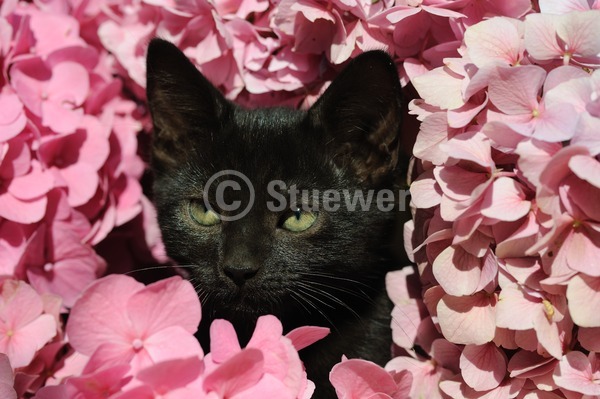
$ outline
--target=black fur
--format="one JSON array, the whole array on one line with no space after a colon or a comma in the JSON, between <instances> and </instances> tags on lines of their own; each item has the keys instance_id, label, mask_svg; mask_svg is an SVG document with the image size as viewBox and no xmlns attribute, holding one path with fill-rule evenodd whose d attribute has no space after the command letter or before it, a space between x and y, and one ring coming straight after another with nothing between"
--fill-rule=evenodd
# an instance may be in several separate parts
<instances>
[{"instance_id":1,"label":"black fur","mask_svg":"<svg viewBox=\"0 0 600 399\"><path fill-rule=\"evenodd\" d=\"M286 332L301 325L329 326L332 331L328 338L300 352L309 376L317 385L316 398L335 397L328 380L329 369L343 356L365 358L382 364L389 359L391 341L389 321L390 305L385 293L384 276L393 266L389 245L396 213L377 210L350 212L343 209L330 213L320 210L316 224L304 232L293 233L281 228L281 222L291 211L270 212L265 204L271 199L266 190L269 181L281 180L300 189L339 190L394 189L397 177L398 139L401 110L400 89L396 68L387 54L379 51L365 53L351 62L309 111L280 108L246 110L228 101L207 81L174 45L155 38L148 49L147 93L154 124L152 167L155 175L154 198L168 255L182 265L193 265L191 280L197 287L202 302L203 317L199 332L200 341L207 350L208 326L217 317L232 321L242 341L248 341L258 315L270 313L281 318ZM248 215L239 220L206 227L193 223L187 212L188 201L203 198L203 186L214 173L228 169L242 172L252 181L256 194L255 203ZM259 271L240 288L222 270L231 263ZM228 190L227 201L248 201L248 192Z\"/></svg>"}]
</instances>

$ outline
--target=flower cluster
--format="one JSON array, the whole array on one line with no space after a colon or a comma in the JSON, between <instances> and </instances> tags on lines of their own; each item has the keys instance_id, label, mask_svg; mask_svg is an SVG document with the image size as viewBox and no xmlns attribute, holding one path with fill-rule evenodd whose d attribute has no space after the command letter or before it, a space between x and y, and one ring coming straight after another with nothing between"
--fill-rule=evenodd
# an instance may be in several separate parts
<instances>
[{"instance_id":1,"label":"flower cluster","mask_svg":"<svg viewBox=\"0 0 600 399\"><path fill-rule=\"evenodd\" d=\"M127 276L115 274L100 279L88 286L72 307L69 321L63 334L59 317L60 299L52 295L40 295L24 281L5 280L0 287L0 392L3 398L25 397L28 391L38 399L73 399L87 397L97 397L118 399L159 397L164 398L252 398L267 394L280 398L309 398L314 390L314 384L308 380L297 351L326 336L329 330L321 327L300 327L284 336L281 324L274 316L261 316L247 346L241 349L231 323L219 319L211 325L211 352L205 356L194 335L201 318L200 303L192 284L178 277L172 277L146 286ZM64 362L54 362L57 352L65 346L67 340L71 352Z\"/></svg>"},{"instance_id":2,"label":"flower cluster","mask_svg":"<svg viewBox=\"0 0 600 399\"><path fill-rule=\"evenodd\" d=\"M137 153L137 133L142 127L134 114L137 104L123 96L121 82L113 77L112 60L105 51L100 51L81 38L79 21L72 16L54 12L49 4L43 6L8 1L2 3L0 11L0 58L3 67L0 80L0 242L1 274L26 281L40 293L59 295L65 307L70 307L81 290L104 273L107 265L92 247L105 239L112 230L127 223L140 214L143 205L140 178L145 167Z\"/></svg>"},{"instance_id":3,"label":"flower cluster","mask_svg":"<svg viewBox=\"0 0 600 399\"><path fill-rule=\"evenodd\" d=\"M454 398L503 397L540 397L542 391L552 392L552 397L585 397L600 395L600 354L600 317L595 310L600 304L600 216L598 202L600 195L600 33L596 27L600 10L591 10L588 2L578 2L589 10L570 9L550 1L540 1L541 13L532 13L520 19L494 17L473 25L466 30L457 57L445 57L443 65L413 77L411 81L422 99L411 102L410 111L422 122L413 152L418 161L412 184L413 220L406 225L407 248L418 267L388 275L388 290L395 305L392 328L395 342L405 352L386 366L391 370L413 370L413 378L424 383L413 385L413 396L441 397L442 393Z\"/></svg>"},{"instance_id":4,"label":"flower cluster","mask_svg":"<svg viewBox=\"0 0 600 399\"><path fill-rule=\"evenodd\" d=\"M193 335L200 319L200 306L191 286L176 277L145 286L127 277L115 275L100 279L106 272L122 272L164 256L153 209L139 184L145 167L137 145L150 129L145 102L145 52L149 39L156 36L173 41L228 98L249 106L281 104L303 107L311 104L348 60L369 49L386 49L397 62L403 85L413 85L421 98L410 103L410 112L421 122L413 152L416 158L411 185L413 218L405 227L406 248L417 267L388 274L387 287L394 306L392 327L396 357L383 368L361 359L344 359L331 371L331 381L339 397L518 397L571 398L600 396L600 318L595 310L600 304L600 157L600 41L598 0L379 0L88 0L4 0L0 5L0 398L151 397L310 397L312 391L296 352L326 334L322 329L304 328L283 336L280 323L270 315L260 319L250 344L242 350L230 324L219 320L211 327L212 351L204 356Z\"/></svg>"}]
</instances>

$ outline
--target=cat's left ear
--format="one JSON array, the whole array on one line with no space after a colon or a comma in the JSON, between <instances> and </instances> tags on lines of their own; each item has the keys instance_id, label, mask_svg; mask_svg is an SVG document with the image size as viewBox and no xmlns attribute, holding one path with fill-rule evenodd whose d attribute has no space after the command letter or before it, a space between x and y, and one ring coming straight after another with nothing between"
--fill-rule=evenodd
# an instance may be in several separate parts
<instances>
[{"instance_id":1,"label":"cat's left ear","mask_svg":"<svg viewBox=\"0 0 600 399\"><path fill-rule=\"evenodd\" d=\"M334 160L340 167L352 169L361 182L369 184L376 184L385 176L389 176L390 172L395 169L398 162L400 128L402 111L401 88L396 67L389 55L382 51L370 51L360 55L351 61L308 112L312 125L325 130L328 136L328 146L333 146Z\"/></svg>"},{"instance_id":2,"label":"cat's left ear","mask_svg":"<svg viewBox=\"0 0 600 399\"><path fill-rule=\"evenodd\" d=\"M147 97L154 125L152 152L152 165L155 170L162 170L173 166L182 161L181 157L197 149L206 149L213 134L217 133L229 109L230 105L220 92L199 72L193 63L174 45L162 39L153 39L149 45L147 55Z\"/></svg>"}]
</instances>

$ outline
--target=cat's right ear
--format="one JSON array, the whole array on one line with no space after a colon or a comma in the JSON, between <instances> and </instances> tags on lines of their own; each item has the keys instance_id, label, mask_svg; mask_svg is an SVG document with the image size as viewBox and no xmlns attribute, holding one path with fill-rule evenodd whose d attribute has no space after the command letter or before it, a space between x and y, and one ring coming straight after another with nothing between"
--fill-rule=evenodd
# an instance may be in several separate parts
<instances>
[{"instance_id":1,"label":"cat's right ear","mask_svg":"<svg viewBox=\"0 0 600 399\"><path fill-rule=\"evenodd\" d=\"M160 39L153 39L149 45L147 53L147 98L154 126L152 150L152 165L155 170L163 170L176 165L184 155L197 148L205 147L213 134L219 130L220 124L228 110L229 104L220 92L201 74L190 60L173 43Z\"/></svg>"}]
</instances>

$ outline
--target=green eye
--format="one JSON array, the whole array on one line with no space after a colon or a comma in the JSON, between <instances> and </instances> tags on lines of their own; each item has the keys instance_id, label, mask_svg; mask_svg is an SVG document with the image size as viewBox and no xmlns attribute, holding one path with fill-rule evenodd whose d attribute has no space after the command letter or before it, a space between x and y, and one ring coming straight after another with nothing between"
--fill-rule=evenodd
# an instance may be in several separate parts
<instances>
[{"instance_id":1,"label":"green eye","mask_svg":"<svg viewBox=\"0 0 600 399\"><path fill-rule=\"evenodd\" d=\"M190 217L196 222L201 225L206 226L212 226L217 224L221 222L219 215L213 211L206 208L203 202L195 200L190 201L188 209Z\"/></svg>"},{"instance_id":2,"label":"green eye","mask_svg":"<svg viewBox=\"0 0 600 399\"><path fill-rule=\"evenodd\" d=\"M286 219L283 223L282 227L289 231L294 232L301 232L309 229L315 222L318 216L314 213L297 210L294 214Z\"/></svg>"}]
</instances>

